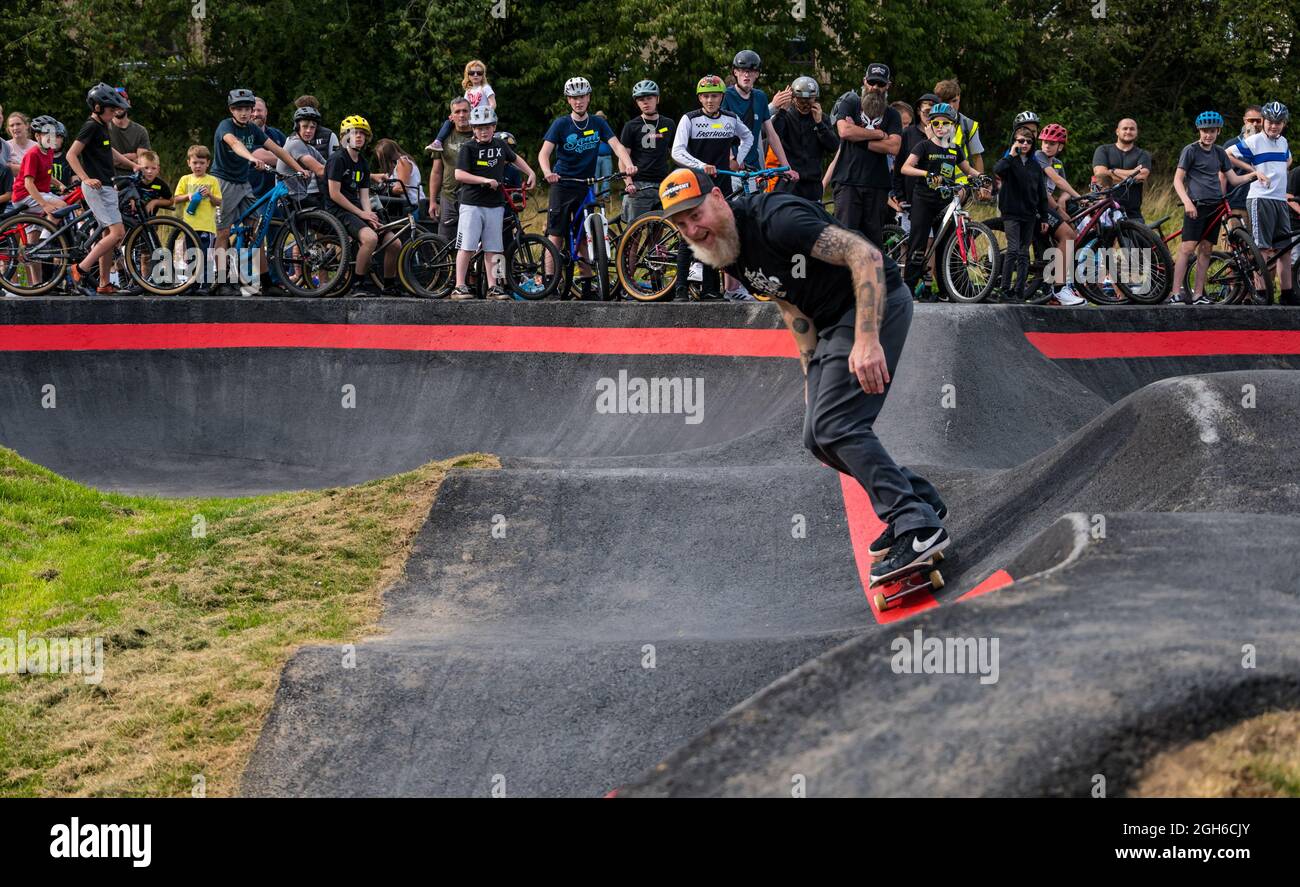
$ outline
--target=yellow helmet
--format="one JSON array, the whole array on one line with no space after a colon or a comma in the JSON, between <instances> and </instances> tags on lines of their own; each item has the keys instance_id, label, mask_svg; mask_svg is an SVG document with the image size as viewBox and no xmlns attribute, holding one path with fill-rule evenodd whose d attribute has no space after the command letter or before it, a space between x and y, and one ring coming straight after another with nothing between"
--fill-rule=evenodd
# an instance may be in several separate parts
<instances>
[{"instance_id":1,"label":"yellow helmet","mask_svg":"<svg viewBox=\"0 0 1300 887\"><path fill-rule=\"evenodd\" d=\"M358 115L352 115L343 119L340 128L340 135L345 135L350 129L359 129L365 132L369 136L373 136L371 128L368 122L365 118Z\"/></svg>"}]
</instances>

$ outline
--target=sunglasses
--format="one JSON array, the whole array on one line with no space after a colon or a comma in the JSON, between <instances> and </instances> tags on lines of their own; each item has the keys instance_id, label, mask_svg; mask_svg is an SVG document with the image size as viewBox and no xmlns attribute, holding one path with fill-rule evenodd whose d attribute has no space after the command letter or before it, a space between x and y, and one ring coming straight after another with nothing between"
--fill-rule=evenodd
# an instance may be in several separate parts
<instances>
[{"instance_id":1,"label":"sunglasses","mask_svg":"<svg viewBox=\"0 0 1300 887\"><path fill-rule=\"evenodd\" d=\"M1014 140L1016 144L1032 144L1032 139L1024 138L1018 138Z\"/></svg>"},{"instance_id":2,"label":"sunglasses","mask_svg":"<svg viewBox=\"0 0 1300 887\"><path fill-rule=\"evenodd\" d=\"M470 76L483 76L484 72L482 71L469 71Z\"/></svg>"}]
</instances>

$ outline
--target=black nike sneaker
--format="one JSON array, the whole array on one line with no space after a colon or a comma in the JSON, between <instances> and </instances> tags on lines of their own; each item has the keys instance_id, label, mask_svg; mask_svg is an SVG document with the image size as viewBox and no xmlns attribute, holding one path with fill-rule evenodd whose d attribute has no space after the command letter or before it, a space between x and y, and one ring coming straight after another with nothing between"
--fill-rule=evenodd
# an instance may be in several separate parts
<instances>
[{"instance_id":1,"label":"black nike sneaker","mask_svg":"<svg viewBox=\"0 0 1300 887\"><path fill-rule=\"evenodd\" d=\"M935 556L949 547L952 537L941 527L929 527L905 532L900 535L886 557L872 566L870 583L872 587L902 578L917 570L919 566L931 564Z\"/></svg>"},{"instance_id":2,"label":"black nike sneaker","mask_svg":"<svg viewBox=\"0 0 1300 887\"><path fill-rule=\"evenodd\" d=\"M893 547L895 540L892 528L886 524L885 530L870 544L868 552L872 560L884 557ZM934 510L940 521L947 517L948 511L945 504L941 504Z\"/></svg>"}]
</instances>

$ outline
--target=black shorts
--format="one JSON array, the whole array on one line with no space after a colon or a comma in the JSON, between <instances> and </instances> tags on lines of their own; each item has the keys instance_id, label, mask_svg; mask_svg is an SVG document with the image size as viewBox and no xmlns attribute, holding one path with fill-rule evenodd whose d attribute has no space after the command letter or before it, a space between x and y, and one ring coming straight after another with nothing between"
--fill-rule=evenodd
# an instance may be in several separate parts
<instances>
[{"instance_id":1,"label":"black shorts","mask_svg":"<svg viewBox=\"0 0 1300 887\"><path fill-rule=\"evenodd\" d=\"M1196 202L1197 218L1192 218L1185 213L1183 221L1182 236L1182 243L1196 243L1202 241L1217 242L1224 217L1217 212L1223 201L1217 200ZM1210 225L1210 221L1217 218L1214 224Z\"/></svg>"},{"instance_id":2,"label":"black shorts","mask_svg":"<svg viewBox=\"0 0 1300 887\"><path fill-rule=\"evenodd\" d=\"M546 235L567 237L574 217L586 201L589 188L585 185L571 183L557 182L550 188L547 214Z\"/></svg>"},{"instance_id":3,"label":"black shorts","mask_svg":"<svg viewBox=\"0 0 1300 887\"><path fill-rule=\"evenodd\" d=\"M355 238L359 238L361 230L370 227L365 221L355 214L347 210L343 209L335 204L329 210L334 216L340 220L351 237Z\"/></svg>"}]
</instances>

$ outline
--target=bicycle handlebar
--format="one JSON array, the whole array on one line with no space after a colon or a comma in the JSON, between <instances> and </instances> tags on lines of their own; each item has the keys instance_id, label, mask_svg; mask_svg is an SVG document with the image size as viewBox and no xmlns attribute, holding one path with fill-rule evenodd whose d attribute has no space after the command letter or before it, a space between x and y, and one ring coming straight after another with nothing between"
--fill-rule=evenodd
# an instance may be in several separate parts
<instances>
[{"instance_id":1,"label":"bicycle handlebar","mask_svg":"<svg viewBox=\"0 0 1300 887\"><path fill-rule=\"evenodd\" d=\"M729 170L717 169L717 175L724 175L744 179L748 179L775 176L780 175L791 170L788 165L758 170L733 171Z\"/></svg>"}]
</instances>

